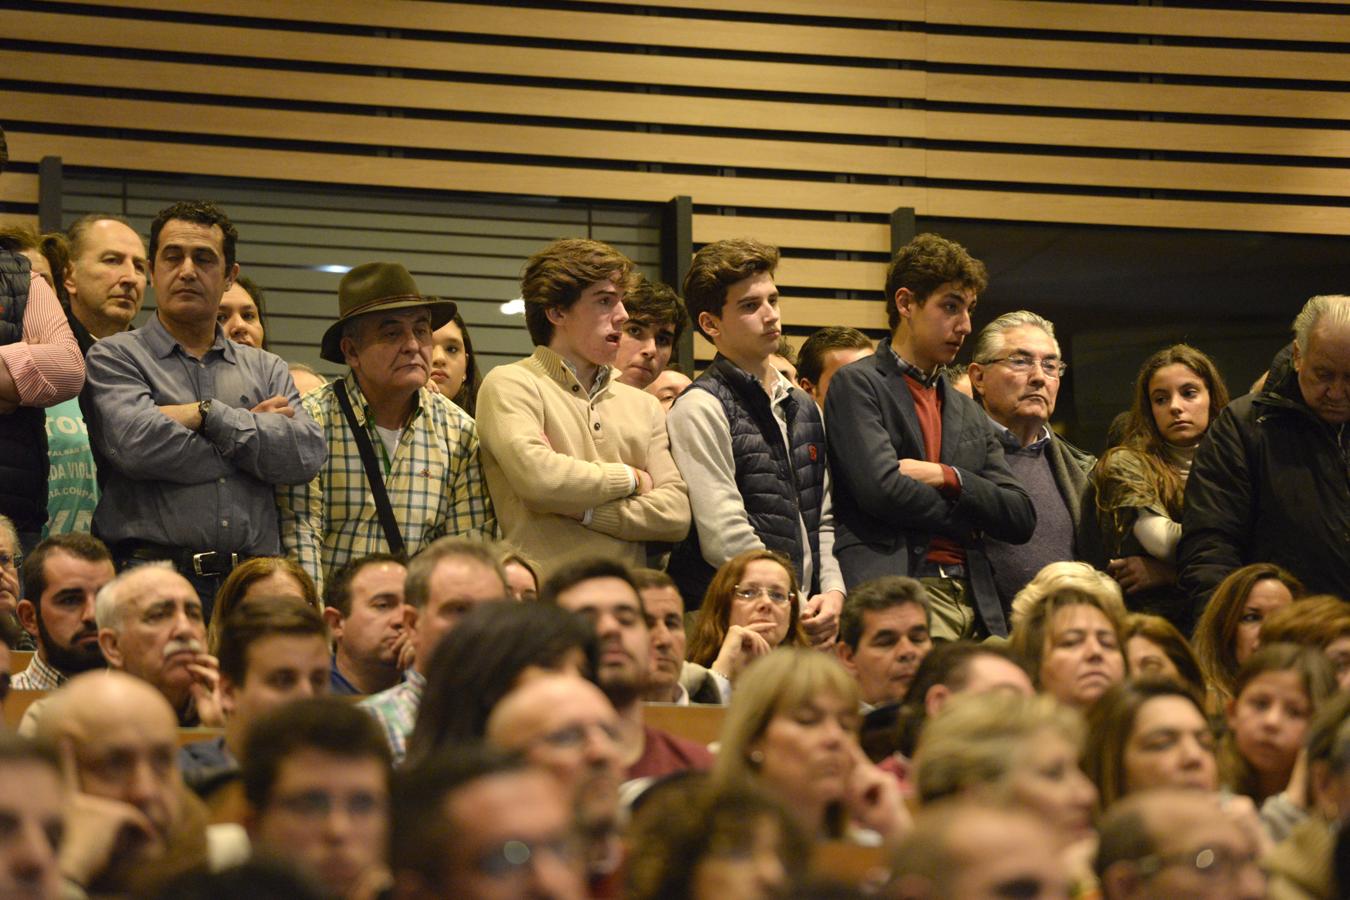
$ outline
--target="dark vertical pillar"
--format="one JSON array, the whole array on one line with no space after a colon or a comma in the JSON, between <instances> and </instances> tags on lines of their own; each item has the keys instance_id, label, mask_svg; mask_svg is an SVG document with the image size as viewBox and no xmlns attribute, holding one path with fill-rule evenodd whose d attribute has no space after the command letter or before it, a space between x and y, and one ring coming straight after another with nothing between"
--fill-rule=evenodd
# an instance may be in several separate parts
<instances>
[{"instance_id":1,"label":"dark vertical pillar","mask_svg":"<svg viewBox=\"0 0 1350 900\"><path fill-rule=\"evenodd\" d=\"M46 156L41 159L39 166L39 228L43 233L62 230L62 217L63 171L62 158L55 156Z\"/></svg>"},{"instance_id":2,"label":"dark vertical pillar","mask_svg":"<svg viewBox=\"0 0 1350 900\"><path fill-rule=\"evenodd\" d=\"M666 203L663 211L660 277L679 293L690 266L693 253L692 226L692 199L688 196L676 196ZM686 329L675 349L674 360L687 373L692 377L694 370L693 327Z\"/></svg>"},{"instance_id":3,"label":"dark vertical pillar","mask_svg":"<svg viewBox=\"0 0 1350 900\"><path fill-rule=\"evenodd\" d=\"M912 207L903 207L893 210L890 217L891 233L891 251L892 255L911 241L916 235L917 231L915 211Z\"/></svg>"}]
</instances>

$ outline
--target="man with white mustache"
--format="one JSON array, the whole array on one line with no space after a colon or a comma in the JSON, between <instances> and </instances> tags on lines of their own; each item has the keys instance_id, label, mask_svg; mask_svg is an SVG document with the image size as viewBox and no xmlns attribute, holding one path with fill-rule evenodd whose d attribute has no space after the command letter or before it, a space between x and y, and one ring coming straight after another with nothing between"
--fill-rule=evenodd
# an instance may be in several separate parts
<instances>
[{"instance_id":1,"label":"man with white mustache","mask_svg":"<svg viewBox=\"0 0 1350 900\"><path fill-rule=\"evenodd\" d=\"M1007 464L1030 497L1036 512L1036 528L1027 544L1014 545L986 537L984 542L1001 602L1007 607L1017 592L1046 564L1084 558L1084 549L1076 545L1089 481L1096 458L1064 440L1048 427L1065 367L1052 323L1033 312L1022 310L1004 314L988 324L977 336L969 372L972 386L1001 439Z\"/></svg>"}]
</instances>

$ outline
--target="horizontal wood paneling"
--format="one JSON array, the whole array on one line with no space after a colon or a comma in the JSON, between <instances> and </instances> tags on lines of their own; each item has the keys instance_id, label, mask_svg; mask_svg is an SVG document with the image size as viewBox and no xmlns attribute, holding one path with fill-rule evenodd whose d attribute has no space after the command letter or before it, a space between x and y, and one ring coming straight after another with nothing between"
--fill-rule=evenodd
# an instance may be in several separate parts
<instances>
[{"instance_id":1,"label":"horizontal wood paneling","mask_svg":"<svg viewBox=\"0 0 1350 900\"><path fill-rule=\"evenodd\" d=\"M69 167L197 177L258 178L318 185L658 204L680 194L694 199L694 243L748 235L780 245L784 320L794 335L828 323L885 329L880 293L890 241L889 213L904 206L934 218L1350 235L1350 54L1327 49L1350 42L1350 15L1292 10L996 0L866 0L845 4L815 0L671 0L653 6L615 0L556 8L407 0L308 4L250 0L120 0L123 17L80 3L8 12L0 72L14 79L0 108L14 160L28 165L55 154ZM450 215L442 225L476 261L437 289L460 293L496 343L511 327L495 309L535 246L578 226L563 219L526 234ZM278 207L248 220L259 268L291 297L297 318L321 323L323 291L306 290L298 273L322 262L288 238L299 212ZM417 227L418 212L382 211L361 236L327 223L312 226L325 259L379 249L433 269L439 240ZM36 177L13 172L0 178L0 199L17 218L36 213ZM656 243L626 224L596 224L592 233L630 240L653 266Z\"/></svg>"}]
</instances>

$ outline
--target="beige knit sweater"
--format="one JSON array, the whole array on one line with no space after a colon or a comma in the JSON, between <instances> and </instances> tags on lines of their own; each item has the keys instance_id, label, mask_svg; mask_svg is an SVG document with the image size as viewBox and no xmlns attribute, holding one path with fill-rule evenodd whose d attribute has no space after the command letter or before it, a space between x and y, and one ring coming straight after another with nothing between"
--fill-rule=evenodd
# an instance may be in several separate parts
<instances>
[{"instance_id":1,"label":"beige knit sweater","mask_svg":"<svg viewBox=\"0 0 1350 900\"><path fill-rule=\"evenodd\" d=\"M544 578L562 563L583 556L598 556L637 566L645 565L645 541L680 541L689 530L690 512L686 486L670 454L663 411L655 397L610 378L591 398L561 357L547 347L537 347L532 357L492 370L483 381L477 403L480 460L504 538L538 563ZM646 471L653 480L653 491L636 496L629 466Z\"/></svg>"}]
</instances>

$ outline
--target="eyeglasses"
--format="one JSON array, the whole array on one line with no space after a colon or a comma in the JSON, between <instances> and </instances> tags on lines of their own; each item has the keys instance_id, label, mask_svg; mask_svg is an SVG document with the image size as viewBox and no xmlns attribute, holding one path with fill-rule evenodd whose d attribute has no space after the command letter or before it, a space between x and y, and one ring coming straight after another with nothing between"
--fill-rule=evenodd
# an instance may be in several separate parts
<instances>
[{"instance_id":1,"label":"eyeglasses","mask_svg":"<svg viewBox=\"0 0 1350 900\"><path fill-rule=\"evenodd\" d=\"M0 551L0 568L7 568L18 565L19 557L6 552Z\"/></svg>"},{"instance_id":2,"label":"eyeglasses","mask_svg":"<svg viewBox=\"0 0 1350 900\"><path fill-rule=\"evenodd\" d=\"M297 816L308 819L325 819L332 815L335 808L341 806L351 818L363 818L376 814L384 808L384 801L376 795L365 792L359 792L340 798L323 791L311 791L276 798L274 802L277 806Z\"/></svg>"},{"instance_id":3,"label":"eyeglasses","mask_svg":"<svg viewBox=\"0 0 1350 900\"><path fill-rule=\"evenodd\" d=\"M779 589L755 585L738 585L734 587L733 591L736 598L747 602L756 600L761 594L765 596L776 605L782 605L796 601L798 595L794 592L784 592Z\"/></svg>"},{"instance_id":4,"label":"eyeglasses","mask_svg":"<svg viewBox=\"0 0 1350 900\"><path fill-rule=\"evenodd\" d=\"M1207 878L1232 881L1242 869L1256 864L1256 856L1250 852L1244 853L1222 846L1212 846L1189 852L1166 855L1152 855L1138 859L1137 864L1145 877L1152 877L1165 868L1172 866L1186 867Z\"/></svg>"},{"instance_id":5,"label":"eyeglasses","mask_svg":"<svg viewBox=\"0 0 1350 900\"><path fill-rule=\"evenodd\" d=\"M1030 356L1022 354L1015 354L1009 356L986 361L984 365L991 365L997 363L1004 363L1013 372L1019 374L1029 373L1033 367L1038 366L1046 377L1057 379L1061 377L1068 368L1067 364L1055 358L1043 358L1038 360Z\"/></svg>"},{"instance_id":6,"label":"eyeglasses","mask_svg":"<svg viewBox=\"0 0 1350 900\"><path fill-rule=\"evenodd\" d=\"M476 867L482 874L495 879L506 879L516 876L529 866L543 852L569 863L577 858L580 852L577 839L567 834L544 840L510 839L478 856Z\"/></svg>"},{"instance_id":7,"label":"eyeglasses","mask_svg":"<svg viewBox=\"0 0 1350 900\"><path fill-rule=\"evenodd\" d=\"M538 741L556 748L576 748L585 744L589 736L596 734L602 735L606 740L617 744L619 740L619 733L614 726L604 723L576 723L545 734L539 737Z\"/></svg>"}]
</instances>

